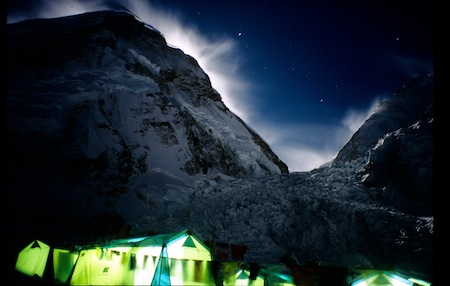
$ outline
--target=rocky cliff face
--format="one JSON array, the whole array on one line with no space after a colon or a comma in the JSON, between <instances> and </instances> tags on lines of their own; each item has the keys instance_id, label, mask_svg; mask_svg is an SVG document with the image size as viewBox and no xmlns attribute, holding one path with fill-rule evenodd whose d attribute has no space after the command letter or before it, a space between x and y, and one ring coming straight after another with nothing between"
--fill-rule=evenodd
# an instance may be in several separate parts
<instances>
[{"instance_id":1,"label":"rocky cliff face","mask_svg":"<svg viewBox=\"0 0 450 286\"><path fill-rule=\"evenodd\" d=\"M433 206L433 174L434 118L433 106L434 86L433 75L418 76L381 103L374 112L340 151L332 164L356 162L358 158L369 158L361 172L362 180L369 187L375 186L382 190L379 195L388 204L405 211L426 214L431 214Z\"/></svg>"},{"instance_id":2,"label":"rocky cliff face","mask_svg":"<svg viewBox=\"0 0 450 286\"><path fill-rule=\"evenodd\" d=\"M12 145L29 163L55 166L55 173L62 170L74 180L83 180L99 192L108 193L125 192L129 176L146 174L157 168L186 180L199 175L214 175L221 174L234 177L257 176L289 172L287 166L275 155L264 141L224 105L219 94L212 87L208 77L193 58L184 54L181 50L168 47L162 35L138 21L131 15L121 12L96 12L87 14L57 19L27 21L16 24L8 25L8 99L8 137ZM38 148L41 155L36 154L33 148Z\"/></svg>"}]
</instances>

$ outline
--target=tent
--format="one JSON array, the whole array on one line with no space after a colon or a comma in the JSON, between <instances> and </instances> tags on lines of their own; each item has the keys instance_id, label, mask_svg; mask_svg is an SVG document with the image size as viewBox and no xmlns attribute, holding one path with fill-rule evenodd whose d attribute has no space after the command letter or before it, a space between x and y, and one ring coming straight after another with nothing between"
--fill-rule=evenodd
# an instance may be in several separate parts
<instances>
[{"instance_id":1,"label":"tent","mask_svg":"<svg viewBox=\"0 0 450 286\"><path fill-rule=\"evenodd\" d=\"M44 279L62 282L66 282L75 264L78 255L78 251L72 251L67 249L57 248L53 248L47 244L39 240L35 240L19 252L16 262L15 269L20 272L28 276L35 276Z\"/></svg>"},{"instance_id":2,"label":"tent","mask_svg":"<svg viewBox=\"0 0 450 286\"><path fill-rule=\"evenodd\" d=\"M243 264L235 262L222 262L223 268L223 286L265 286L265 278L259 275L255 275L255 277L251 277L250 270L243 268Z\"/></svg>"},{"instance_id":3,"label":"tent","mask_svg":"<svg viewBox=\"0 0 450 286\"><path fill-rule=\"evenodd\" d=\"M278 265L265 265L261 268L258 264L252 263L228 262L222 262L223 268L222 274L223 276L223 286L228 286L295 286L293 280L293 276L287 273Z\"/></svg>"},{"instance_id":4,"label":"tent","mask_svg":"<svg viewBox=\"0 0 450 286\"><path fill-rule=\"evenodd\" d=\"M353 286L392 286L390 285L397 286L410 286L414 284L406 279L387 271L376 271L376 272L361 278L350 285Z\"/></svg>"},{"instance_id":5,"label":"tent","mask_svg":"<svg viewBox=\"0 0 450 286\"><path fill-rule=\"evenodd\" d=\"M19 252L15 268L18 271L26 275L31 276L37 276L43 279L44 272L47 262L50 251L50 246L39 240L35 240Z\"/></svg>"},{"instance_id":6,"label":"tent","mask_svg":"<svg viewBox=\"0 0 450 286\"><path fill-rule=\"evenodd\" d=\"M370 270L368 271L363 271L357 280L350 285L353 286L408 286L425 285L429 286L431 283L416 278L408 277L392 271L380 270Z\"/></svg>"},{"instance_id":7,"label":"tent","mask_svg":"<svg viewBox=\"0 0 450 286\"><path fill-rule=\"evenodd\" d=\"M250 271L241 269L236 272L235 276L235 280L233 284L230 285L241 286L245 286L249 285L258 286L264 286L264 278L259 275L254 278L256 279L250 279Z\"/></svg>"},{"instance_id":8,"label":"tent","mask_svg":"<svg viewBox=\"0 0 450 286\"><path fill-rule=\"evenodd\" d=\"M212 259L208 248L187 230L182 232L128 239L114 240L106 245L82 249L70 280L70 285L191 285L215 285L210 265Z\"/></svg>"}]
</instances>

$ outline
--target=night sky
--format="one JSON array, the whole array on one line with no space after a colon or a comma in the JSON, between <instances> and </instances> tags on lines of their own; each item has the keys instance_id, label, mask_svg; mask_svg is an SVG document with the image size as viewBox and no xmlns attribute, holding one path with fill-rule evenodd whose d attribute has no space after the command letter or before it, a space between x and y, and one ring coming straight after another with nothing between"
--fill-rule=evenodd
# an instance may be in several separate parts
<instances>
[{"instance_id":1,"label":"night sky","mask_svg":"<svg viewBox=\"0 0 450 286\"><path fill-rule=\"evenodd\" d=\"M97 1L88 0L70 1L59 1L22 0L9 2L7 19L10 23L29 18L48 18L106 9L127 9L161 32L171 46L177 47L197 59L200 65L210 77L213 85L220 93L226 105L266 140L273 150L289 167L290 171L308 171L328 161L338 152L367 117L379 101L392 94L414 76L433 72L433 9L431 1L234 1L176 0L154 1L149 0Z\"/></svg>"}]
</instances>

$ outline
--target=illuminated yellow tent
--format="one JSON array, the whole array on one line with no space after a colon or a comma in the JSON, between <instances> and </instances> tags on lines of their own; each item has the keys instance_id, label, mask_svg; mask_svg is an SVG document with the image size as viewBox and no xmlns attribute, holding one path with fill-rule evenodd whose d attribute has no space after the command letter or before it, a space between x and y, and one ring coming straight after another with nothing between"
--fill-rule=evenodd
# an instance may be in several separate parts
<instances>
[{"instance_id":1,"label":"illuminated yellow tent","mask_svg":"<svg viewBox=\"0 0 450 286\"><path fill-rule=\"evenodd\" d=\"M74 266L79 252L58 248L54 248L39 240L35 240L22 250L19 253L16 263L15 269L20 272L28 276L36 276L42 279L52 280L62 282L66 282Z\"/></svg>"},{"instance_id":2,"label":"illuminated yellow tent","mask_svg":"<svg viewBox=\"0 0 450 286\"><path fill-rule=\"evenodd\" d=\"M82 249L69 282L70 285L197 285L215 285L210 265L212 259L209 249L199 240L188 231L129 239L113 240L107 245L98 246Z\"/></svg>"},{"instance_id":3,"label":"illuminated yellow tent","mask_svg":"<svg viewBox=\"0 0 450 286\"><path fill-rule=\"evenodd\" d=\"M50 246L39 240L35 240L19 252L15 268L18 271L26 275L31 276L37 276L43 278L44 273L50 251Z\"/></svg>"}]
</instances>

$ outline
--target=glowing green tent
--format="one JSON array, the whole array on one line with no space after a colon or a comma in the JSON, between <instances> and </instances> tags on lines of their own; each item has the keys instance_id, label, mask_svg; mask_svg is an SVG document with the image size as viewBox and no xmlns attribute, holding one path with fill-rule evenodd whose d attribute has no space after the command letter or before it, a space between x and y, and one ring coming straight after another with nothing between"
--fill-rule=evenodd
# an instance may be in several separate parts
<instances>
[{"instance_id":1,"label":"glowing green tent","mask_svg":"<svg viewBox=\"0 0 450 286\"><path fill-rule=\"evenodd\" d=\"M403 286L422 285L427 286L431 285L431 283L418 279L398 274L391 271L375 270L370 270L366 271L363 271L357 280L350 285L353 286Z\"/></svg>"},{"instance_id":2,"label":"glowing green tent","mask_svg":"<svg viewBox=\"0 0 450 286\"><path fill-rule=\"evenodd\" d=\"M32 242L22 250L20 251L17 259L15 268L18 271L29 276L37 276L43 279L44 272L47 262L50 251L50 246L39 240L36 240Z\"/></svg>"},{"instance_id":3,"label":"glowing green tent","mask_svg":"<svg viewBox=\"0 0 450 286\"><path fill-rule=\"evenodd\" d=\"M139 238L115 240L105 245L82 249L70 280L70 285L199 285L215 285L210 265L212 259L209 249L188 231L176 233L164 234Z\"/></svg>"},{"instance_id":4,"label":"glowing green tent","mask_svg":"<svg viewBox=\"0 0 450 286\"><path fill-rule=\"evenodd\" d=\"M36 276L42 279L46 278L47 279L62 282L66 282L74 266L79 253L77 252L59 248L53 248L39 240L35 240L23 249L19 253L16 263L15 269L24 274L30 276ZM52 278L47 276L53 273Z\"/></svg>"},{"instance_id":5,"label":"glowing green tent","mask_svg":"<svg viewBox=\"0 0 450 286\"><path fill-rule=\"evenodd\" d=\"M351 286L389 286L393 285L398 286L408 286L413 285L413 283L404 278L401 277L392 273L385 271L381 271L379 272L375 272L360 279L351 284Z\"/></svg>"},{"instance_id":6,"label":"glowing green tent","mask_svg":"<svg viewBox=\"0 0 450 286\"><path fill-rule=\"evenodd\" d=\"M233 285L238 286L245 286L249 285L258 286L264 286L264 278L259 275L254 279L255 280L250 279L250 271L240 269L235 275L235 281Z\"/></svg>"}]
</instances>

